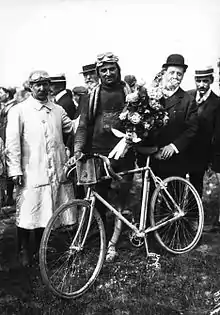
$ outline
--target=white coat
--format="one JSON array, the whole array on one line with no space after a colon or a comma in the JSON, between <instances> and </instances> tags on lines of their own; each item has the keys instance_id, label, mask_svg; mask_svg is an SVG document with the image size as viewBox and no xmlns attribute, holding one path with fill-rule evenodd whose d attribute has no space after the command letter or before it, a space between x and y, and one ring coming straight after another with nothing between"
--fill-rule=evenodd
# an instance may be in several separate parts
<instances>
[{"instance_id":1,"label":"white coat","mask_svg":"<svg viewBox=\"0 0 220 315\"><path fill-rule=\"evenodd\" d=\"M16 225L22 228L29 229L33 229L46 226L53 212L58 206L74 197L72 184L67 182L64 176L63 167L67 159L62 133L70 133L73 129L73 123L68 117L64 109L60 106L49 101L45 105L30 96L27 100L11 108L8 114L8 121L6 131L6 151L8 171L9 177L23 175L24 185L17 188L16 209L17 213L16 218ZM67 219L72 220L73 218Z\"/></svg>"}]
</instances>

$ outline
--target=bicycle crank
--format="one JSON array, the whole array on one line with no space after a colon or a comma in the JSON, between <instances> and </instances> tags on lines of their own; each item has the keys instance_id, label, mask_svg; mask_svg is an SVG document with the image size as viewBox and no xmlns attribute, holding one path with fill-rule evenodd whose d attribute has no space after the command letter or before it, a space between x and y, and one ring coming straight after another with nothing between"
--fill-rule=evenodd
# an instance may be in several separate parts
<instances>
[{"instance_id":1,"label":"bicycle crank","mask_svg":"<svg viewBox=\"0 0 220 315\"><path fill-rule=\"evenodd\" d=\"M133 246L138 248L144 245L144 238L139 236L137 236L137 234L132 230L131 232L130 230L129 236L129 240ZM135 224L138 229L139 224Z\"/></svg>"}]
</instances>

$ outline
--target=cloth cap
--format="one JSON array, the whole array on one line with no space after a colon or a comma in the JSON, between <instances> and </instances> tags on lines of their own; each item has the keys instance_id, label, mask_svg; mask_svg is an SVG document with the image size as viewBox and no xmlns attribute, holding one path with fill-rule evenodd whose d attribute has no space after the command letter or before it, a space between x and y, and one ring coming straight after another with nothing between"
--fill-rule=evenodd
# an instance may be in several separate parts
<instances>
[{"instance_id":1,"label":"cloth cap","mask_svg":"<svg viewBox=\"0 0 220 315\"><path fill-rule=\"evenodd\" d=\"M66 78L64 74L60 75L50 77L50 82L53 83L57 83L66 82Z\"/></svg>"},{"instance_id":2,"label":"cloth cap","mask_svg":"<svg viewBox=\"0 0 220 315\"><path fill-rule=\"evenodd\" d=\"M196 70L195 71L195 77L201 77L213 75L214 71L213 67L211 66L204 66L206 67L202 67Z\"/></svg>"},{"instance_id":3,"label":"cloth cap","mask_svg":"<svg viewBox=\"0 0 220 315\"><path fill-rule=\"evenodd\" d=\"M164 63L162 67L175 66L183 67L186 70L188 68L188 64L187 66L184 61L184 57L182 55L178 54L174 54L170 55L167 59L166 63Z\"/></svg>"},{"instance_id":4,"label":"cloth cap","mask_svg":"<svg viewBox=\"0 0 220 315\"><path fill-rule=\"evenodd\" d=\"M48 73L45 71L40 70L36 71L33 71L30 75L28 80L29 84L33 84L34 83L47 81L50 82L50 77Z\"/></svg>"},{"instance_id":5,"label":"cloth cap","mask_svg":"<svg viewBox=\"0 0 220 315\"><path fill-rule=\"evenodd\" d=\"M111 52L106 52L108 53L104 53L97 55L96 66L97 68L101 66L105 63L118 63L119 59L118 57Z\"/></svg>"},{"instance_id":6,"label":"cloth cap","mask_svg":"<svg viewBox=\"0 0 220 315\"><path fill-rule=\"evenodd\" d=\"M90 64L83 66L82 65L82 69L83 71L79 73L84 74L84 73L87 74L85 73L96 71L96 64L94 63L95 64Z\"/></svg>"},{"instance_id":7,"label":"cloth cap","mask_svg":"<svg viewBox=\"0 0 220 315\"><path fill-rule=\"evenodd\" d=\"M77 86L73 88L72 92L77 95L87 94L85 93L87 93L87 89L83 86Z\"/></svg>"}]
</instances>

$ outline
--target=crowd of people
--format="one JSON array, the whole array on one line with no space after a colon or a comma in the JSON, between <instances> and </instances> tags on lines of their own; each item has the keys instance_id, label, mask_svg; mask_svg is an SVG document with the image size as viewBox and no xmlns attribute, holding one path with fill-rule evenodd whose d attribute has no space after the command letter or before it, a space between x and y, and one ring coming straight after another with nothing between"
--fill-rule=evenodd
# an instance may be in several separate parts
<instances>
[{"instance_id":1,"label":"crowd of people","mask_svg":"<svg viewBox=\"0 0 220 315\"><path fill-rule=\"evenodd\" d=\"M85 80L84 86L77 86L70 90L66 88L66 75L51 76L45 71L35 71L31 73L22 90L18 91L0 87L1 121L2 156L6 157L6 167L0 176L5 177L6 181L2 202L6 205L12 205L14 201L13 197L14 185L16 189L16 219L19 260L23 266L28 266L38 252L43 231L54 211L63 203L73 198L84 196L84 190L66 180L64 172L64 165L71 156L78 160L86 153L99 153L106 156L115 148L119 140L112 131L112 127L123 131L119 117L130 95L139 97L141 93L148 100L148 89L138 82L135 75L127 75L122 80L119 58L112 53L104 53L98 55L95 63L83 66L81 72ZM203 191L203 180L206 170L211 167L220 180L220 98L210 89L214 79L214 68L208 65L194 71L195 89L185 92L180 86L188 67L182 55L172 53L161 67L162 75L162 92L161 103L168 114L168 122L144 138L138 146L140 149L151 145L158 148L150 163L155 174L163 179L169 176L180 176L184 177L188 174L190 180L202 198ZM137 153L132 139L128 136L126 141L129 148L123 156L118 159L111 158L112 167L115 171L119 171L134 168L136 164L141 165L145 162L146 156ZM121 212L129 208L128 199L133 180L132 175L127 175L120 184L120 188L117 193L118 207ZM108 244L107 260L113 260L117 254L116 247L121 228L121 221L116 219L114 232ZM107 200L110 184L108 180L105 184L97 185L97 190ZM210 232L220 232L220 208L219 217L213 220L213 227ZM97 203L97 208L106 226L106 208ZM35 238L35 248L30 250L30 234L34 231ZM75 217L64 218L74 223Z\"/></svg>"}]
</instances>

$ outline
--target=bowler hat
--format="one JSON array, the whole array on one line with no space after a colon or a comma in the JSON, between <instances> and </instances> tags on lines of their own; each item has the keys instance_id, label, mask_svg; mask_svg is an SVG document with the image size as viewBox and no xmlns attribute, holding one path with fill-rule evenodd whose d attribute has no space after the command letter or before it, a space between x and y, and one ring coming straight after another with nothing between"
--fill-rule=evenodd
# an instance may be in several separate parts
<instances>
[{"instance_id":1,"label":"bowler hat","mask_svg":"<svg viewBox=\"0 0 220 315\"><path fill-rule=\"evenodd\" d=\"M30 76L29 74L29 78L28 80L29 84L33 84L34 83L48 81L49 83L50 79L49 75L46 71L40 70L35 71L31 72Z\"/></svg>"},{"instance_id":2,"label":"bowler hat","mask_svg":"<svg viewBox=\"0 0 220 315\"><path fill-rule=\"evenodd\" d=\"M83 74L88 72L92 72L96 70L96 64L87 64L89 65L82 66L82 69L83 71L79 73Z\"/></svg>"},{"instance_id":3,"label":"bowler hat","mask_svg":"<svg viewBox=\"0 0 220 315\"><path fill-rule=\"evenodd\" d=\"M208 76L212 76L214 72L214 70L212 66L204 66L206 67L202 67L196 70L195 71L195 77L201 77Z\"/></svg>"},{"instance_id":4,"label":"bowler hat","mask_svg":"<svg viewBox=\"0 0 220 315\"><path fill-rule=\"evenodd\" d=\"M57 83L66 82L66 78L64 74L60 75L58 75L56 76L50 77L50 82L54 84L55 83Z\"/></svg>"},{"instance_id":5,"label":"bowler hat","mask_svg":"<svg viewBox=\"0 0 220 315\"><path fill-rule=\"evenodd\" d=\"M162 67L165 68L169 66L176 66L183 67L185 71L188 67L189 66L185 64L184 61L184 57L182 55L178 54L174 54L170 55L167 59L167 60L165 64L164 63Z\"/></svg>"}]
</instances>

